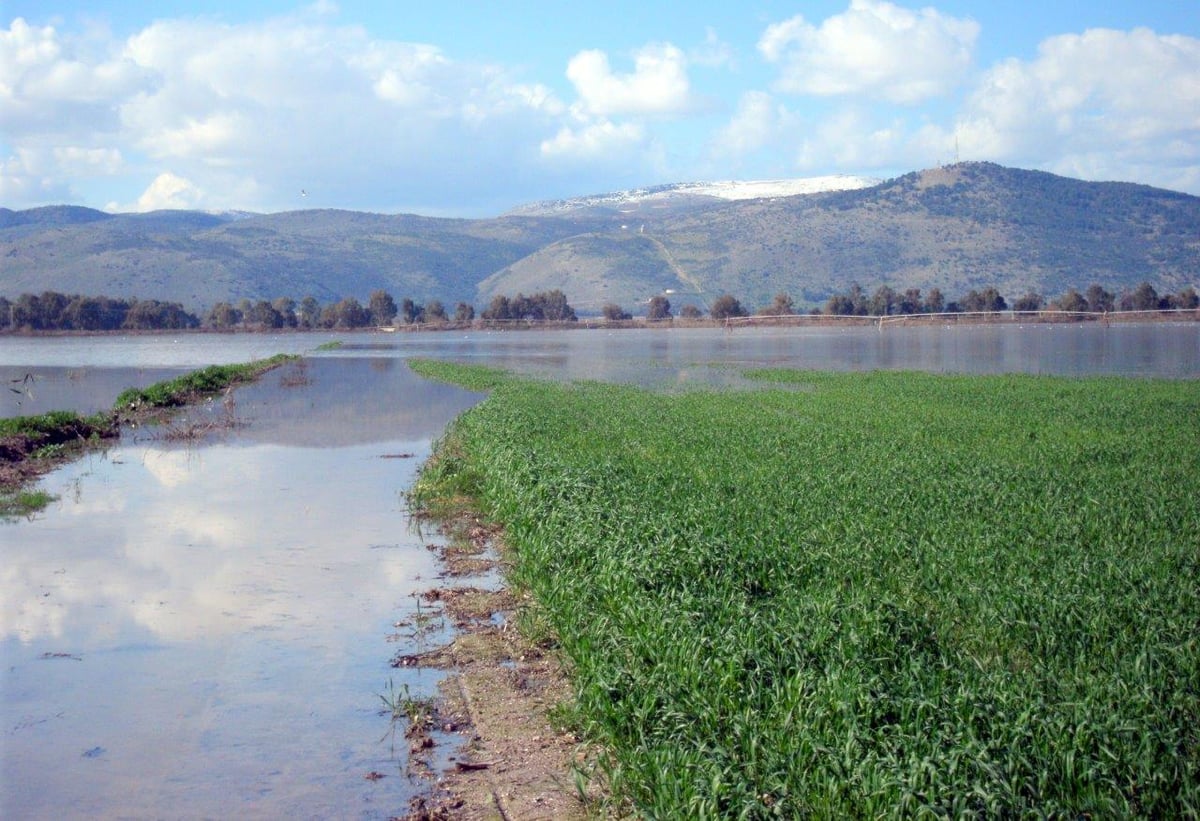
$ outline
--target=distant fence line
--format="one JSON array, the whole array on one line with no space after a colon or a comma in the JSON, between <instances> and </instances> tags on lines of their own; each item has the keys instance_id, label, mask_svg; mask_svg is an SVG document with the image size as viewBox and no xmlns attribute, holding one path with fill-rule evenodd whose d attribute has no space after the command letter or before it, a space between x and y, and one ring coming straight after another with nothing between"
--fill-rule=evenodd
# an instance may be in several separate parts
<instances>
[{"instance_id":1,"label":"distant fence line","mask_svg":"<svg viewBox=\"0 0 1200 821\"><path fill-rule=\"evenodd\" d=\"M1086 321L1108 323L1114 321L1119 322L1151 317L1200 319L1200 308L1167 308L1165 309L1129 310L1100 312L1082 311L1066 311L1051 309L1028 310L937 312L884 315L811 314L774 315L758 315L728 318L722 321L727 328L757 325L784 325L829 324L847 322L858 325L875 325L882 329L886 325L909 322L916 324L931 322L945 322L954 323L963 320L973 323L1012 323L1031 320L1049 322L1077 322Z\"/></svg>"},{"instance_id":2,"label":"distant fence line","mask_svg":"<svg viewBox=\"0 0 1200 821\"><path fill-rule=\"evenodd\" d=\"M466 321L427 322L376 328L385 332L403 332L433 330L499 330L605 328L612 329L659 327L713 327L727 329L756 326L783 327L847 324L882 327L899 323L970 323L974 324L1013 323L1026 321L1055 322L1119 322L1150 318L1200 320L1200 309L1180 308L1098 312L1084 311L1039 310L973 311L898 314L881 316L871 315L821 314L804 313L773 315L756 315L718 319L669 317L656 320L642 317L619 320L609 320L602 317L582 317L576 320L498 319L477 319Z\"/></svg>"}]
</instances>

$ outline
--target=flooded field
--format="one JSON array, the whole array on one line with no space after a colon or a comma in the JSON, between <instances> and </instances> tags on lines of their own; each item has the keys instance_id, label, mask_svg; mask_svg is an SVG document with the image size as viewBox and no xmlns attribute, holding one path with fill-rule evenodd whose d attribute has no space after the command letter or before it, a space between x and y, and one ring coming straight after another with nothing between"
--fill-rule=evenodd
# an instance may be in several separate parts
<instances>
[{"instance_id":1,"label":"flooded field","mask_svg":"<svg viewBox=\"0 0 1200 821\"><path fill-rule=\"evenodd\" d=\"M208 364L248 361L282 352L306 354L302 361L194 411L189 419L215 431L201 440L185 438L188 423L127 432L116 446L49 474L41 485L59 499L35 518L0 524L0 816L7 818L82 817L386 818L402 812L420 780L407 777L404 745L391 738L379 697L389 685L430 693L437 673L392 669L388 662L413 635L397 624L413 613L415 593L435 586L438 568L405 512L403 493L447 422L480 397L414 377L403 360L425 355L488 364L556 378L597 379L677 387L744 384L738 371L746 366L1162 376L1200 377L1200 324L1185 325L782 329L513 333L0 338L0 415L23 415L58 408L92 411L107 408L122 388L148 384ZM316 350L332 339L344 343L334 350Z\"/></svg>"},{"instance_id":2,"label":"flooded field","mask_svg":"<svg viewBox=\"0 0 1200 821\"><path fill-rule=\"evenodd\" d=\"M437 570L423 540L408 524L402 493L443 425L477 399L467 392L417 380L400 360L319 360L268 374L261 383L238 392L232 413L241 426L203 444L163 442L161 430L138 431L107 452L59 469L42 484L60 500L34 520L1 526L5 566L0 582L0 646L3 652L3 814L4 818L84 817L209 817L384 818L402 811L417 783L405 777L404 738L394 744L380 698L390 681L418 693L432 691L436 675L389 667L417 592L433 587ZM223 415L231 410L215 405L200 414Z\"/></svg>"}]
</instances>

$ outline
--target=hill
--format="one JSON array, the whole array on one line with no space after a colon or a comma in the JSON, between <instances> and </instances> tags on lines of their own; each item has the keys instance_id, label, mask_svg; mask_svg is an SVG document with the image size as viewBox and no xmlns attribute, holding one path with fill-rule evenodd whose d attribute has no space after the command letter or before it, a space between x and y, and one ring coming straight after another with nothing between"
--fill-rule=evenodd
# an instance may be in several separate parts
<instances>
[{"instance_id":1,"label":"hill","mask_svg":"<svg viewBox=\"0 0 1200 821\"><path fill-rule=\"evenodd\" d=\"M111 214L67 205L19 212L0 208L0 296L48 290L175 301L200 311L218 301L313 296L323 303L384 289L396 297L486 305L493 295L559 289L585 314L610 301L631 310L654 294L669 292L675 305L708 303L722 293L732 293L750 308L765 304L778 292L788 292L799 306L816 306L856 282L869 291L885 283L896 289L937 287L951 299L973 288L995 287L1011 299L1032 290L1049 297L1095 282L1116 293L1148 281L1163 294L1200 284L1200 197L1128 183L1095 183L986 163L963 163L909 174L873 185L858 177L836 189L797 194L776 183L711 185L689 184L537 204L494 219L463 220L322 210L259 215L170 212Z\"/></svg>"}]
</instances>

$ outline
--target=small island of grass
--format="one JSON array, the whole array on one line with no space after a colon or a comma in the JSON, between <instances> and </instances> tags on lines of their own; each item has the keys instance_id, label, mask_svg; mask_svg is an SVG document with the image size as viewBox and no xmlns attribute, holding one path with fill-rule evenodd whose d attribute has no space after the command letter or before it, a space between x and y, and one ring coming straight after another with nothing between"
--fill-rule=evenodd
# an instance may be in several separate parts
<instances>
[{"instance_id":1,"label":"small island of grass","mask_svg":"<svg viewBox=\"0 0 1200 821\"><path fill-rule=\"evenodd\" d=\"M44 491L30 490L28 485L57 465L84 452L88 448L99 447L118 436L122 425L162 420L172 410L217 394L233 386L247 382L293 358L287 355L278 356L243 364L214 365L140 389L129 389L119 395L111 410L87 416L71 411L53 411L40 415L0 419L0 517L27 515L45 507L53 498Z\"/></svg>"}]
</instances>

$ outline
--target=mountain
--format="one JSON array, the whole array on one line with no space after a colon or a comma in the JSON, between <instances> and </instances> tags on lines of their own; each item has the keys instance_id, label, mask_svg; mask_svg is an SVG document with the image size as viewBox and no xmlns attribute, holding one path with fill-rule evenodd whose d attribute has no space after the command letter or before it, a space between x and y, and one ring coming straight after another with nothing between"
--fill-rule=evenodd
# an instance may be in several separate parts
<instances>
[{"instance_id":1,"label":"mountain","mask_svg":"<svg viewBox=\"0 0 1200 821\"><path fill-rule=\"evenodd\" d=\"M898 290L939 288L950 299L993 285L1010 300L1033 290L1049 298L1096 282L1116 294L1148 280L1161 294L1200 284L1200 197L1128 183L1091 182L986 163L964 163L910 173L882 183L855 177L733 183L690 183L534 204L493 219L464 220L326 210L257 215L175 211L117 215L67 205L16 212L0 208L0 296L51 291L177 301L198 312L219 301L313 296L325 304L350 295L363 301L377 288L424 303L432 299L486 306L492 297L560 288L580 313L595 313L609 301L631 310L654 294L668 292L673 305L704 304L727 292L750 308L766 305L777 292L789 293L798 306L818 306L856 282L869 292L884 283Z\"/></svg>"},{"instance_id":2,"label":"mountain","mask_svg":"<svg viewBox=\"0 0 1200 821\"><path fill-rule=\"evenodd\" d=\"M517 207L507 214L514 216L555 216L584 213L603 214L634 214L685 210L720 200L765 199L870 187L883 181L877 178L847 175L832 175L819 177L780 180L679 183L557 200L542 201Z\"/></svg>"}]
</instances>

